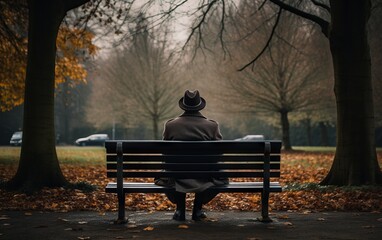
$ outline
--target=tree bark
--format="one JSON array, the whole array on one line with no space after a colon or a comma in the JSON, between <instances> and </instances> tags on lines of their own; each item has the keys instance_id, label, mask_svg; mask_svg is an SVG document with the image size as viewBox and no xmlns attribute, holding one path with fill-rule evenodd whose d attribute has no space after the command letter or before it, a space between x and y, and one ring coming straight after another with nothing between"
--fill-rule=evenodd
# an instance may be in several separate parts
<instances>
[{"instance_id":1,"label":"tree bark","mask_svg":"<svg viewBox=\"0 0 382 240\"><path fill-rule=\"evenodd\" d=\"M289 112L281 110L283 111L280 111L280 117L282 128L282 143L285 151L286 150L292 150L292 147L290 141L290 128L288 116L288 113Z\"/></svg>"},{"instance_id":2,"label":"tree bark","mask_svg":"<svg viewBox=\"0 0 382 240\"><path fill-rule=\"evenodd\" d=\"M55 72L56 39L60 25L67 11L86 2L85 0L70 1L56 0L46 1L28 0L29 15L28 38L28 55L25 88L24 114L23 123L23 139L19 165L16 174L5 186L9 189L18 189L27 192L32 192L40 189L44 187L53 187L66 185L68 183L61 171L57 157L55 145L54 108Z\"/></svg>"},{"instance_id":3,"label":"tree bark","mask_svg":"<svg viewBox=\"0 0 382 240\"><path fill-rule=\"evenodd\" d=\"M353 185L376 184L381 183L381 173L376 156L373 99L371 72L371 64L370 51L367 36L367 23L370 13L370 1L345 1L331 0L331 28L329 34L329 39L333 62L335 78L335 85L334 89L336 98L337 108L337 148L333 164L329 173L321 183L324 185Z\"/></svg>"}]
</instances>

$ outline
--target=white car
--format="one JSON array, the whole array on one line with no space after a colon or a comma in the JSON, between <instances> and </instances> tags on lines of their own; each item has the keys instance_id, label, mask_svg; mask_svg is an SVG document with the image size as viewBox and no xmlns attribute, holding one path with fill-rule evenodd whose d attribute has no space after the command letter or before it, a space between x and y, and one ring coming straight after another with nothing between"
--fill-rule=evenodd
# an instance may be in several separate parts
<instances>
[{"instance_id":1,"label":"white car","mask_svg":"<svg viewBox=\"0 0 382 240\"><path fill-rule=\"evenodd\" d=\"M10 145L17 146L21 146L22 142L22 131L18 131L14 133L13 134L10 140Z\"/></svg>"},{"instance_id":2,"label":"white car","mask_svg":"<svg viewBox=\"0 0 382 240\"><path fill-rule=\"evenodd\" d=\"M108 140L109 140L109 138L107 134L94 134L87 137L81 138L80 138L75 141L76 145L83 146L104 146L105 141Z\"/></svg>"}]
</instances>

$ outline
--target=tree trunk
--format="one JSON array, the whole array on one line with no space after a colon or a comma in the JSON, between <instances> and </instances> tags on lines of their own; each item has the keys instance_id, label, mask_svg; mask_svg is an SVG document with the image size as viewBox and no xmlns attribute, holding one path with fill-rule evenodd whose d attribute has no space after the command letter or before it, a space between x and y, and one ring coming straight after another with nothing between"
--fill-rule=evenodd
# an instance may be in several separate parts
<instances>
[{"instance_id":1,"label":"tree trunk","mask_svg":"<svg viewBox=\"0 0 382 240\"><path fill-rule=\"evenodd\" d=\"M23 123L23 139L20 160L16 175L5 186L10 189L19 189L26 192L32 192L40 189L44 187L64 186L67 182L61 171L57 157L55 145L54 108L55 70L56 39L61 22L68 10L83 4L86 0L66 0L48 1L28 0L29 15L28 38L28 56L25 87L24 112Z\"/></svg>"},{"instance_id":2,"label":"tree trunk","mask_svg":"<svg viewBox=\"0 0 382 240\"><path fill-rule=\"evenodd\" d=\"M281 111L280 112L280 116L282 128L282 143L285 151L286 150L292 150L292 147L290 141L290 129L288 116L288 112L283 110Z\"/></svg>"},{"instance_id":3,"label":"tree trunk","mask_svg":"<svg viewBox=\"0 0 382 240\"><path fill-rule=\"evenodd\" d=\"M370 1L347 1L331 0L331 29L329 35L330 44L333 62L335 78L335 91L337 107L337 148L333 164L329 173L321 183L324 185L353 185L376 184L381 183L381 173L376 156L373 100L371 74L371 60L366 27L370 12Z\"/></svg>"},{"instance_id":4,"label":"tree trunk","mask_svg":"<svg viewBox=\"0 0 382 240\"><path fill-rule=\"evenodd\" d=\"M155 140L161 139L159 137L159 129L158 125L159 123L158 118L157 116L153 116L152 122L153 124L153 136Z\"/></svg>"}]
</instances>

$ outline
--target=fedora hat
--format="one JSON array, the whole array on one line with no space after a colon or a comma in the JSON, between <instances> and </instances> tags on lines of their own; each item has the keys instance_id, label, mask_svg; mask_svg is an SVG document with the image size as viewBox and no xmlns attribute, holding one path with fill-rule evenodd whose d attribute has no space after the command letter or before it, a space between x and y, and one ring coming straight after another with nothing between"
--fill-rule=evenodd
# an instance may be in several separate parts
<instances>
[{"instance_id":1,"label":"fedora hat","mask_svg":"<svg viewBox=\"0 0 382 240\"><path fill-rule=\"evenodd\" d=\"M187 111L199 111L203 109L205 107L206 103L205 99L201 97L198 90L192 91L186 90L184 96L179 101L179 107L184 110Z\"/></svg>"}]
</instances>

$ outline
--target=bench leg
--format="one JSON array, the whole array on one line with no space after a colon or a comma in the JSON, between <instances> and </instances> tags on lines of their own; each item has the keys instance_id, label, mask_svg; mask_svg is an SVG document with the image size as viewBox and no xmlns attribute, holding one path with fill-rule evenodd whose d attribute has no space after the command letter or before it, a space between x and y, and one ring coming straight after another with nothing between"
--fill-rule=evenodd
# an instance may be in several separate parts
<instances>
[{"instance_id":1,"label":"bench leg","mask_svg":"<svg viewBox=\"0 0 382 240\"><path fill-rule=\"evenodd\" d=\"M267 191L263 191L261 195L261 199L262 217L257 219L261 222L266 223L272 222L272 220L269 216L269 211L268 213L269 205L269 192Z\"/></svg>"},{"instance_id":2,"label":"bench leg","mask_svg":"<svg viewBox=\"0 0 382 240\"><path fill-rule=\"evenodd\" d=\"M115 221L113 222L116 224L124 224L128 222L127 218L125 216L125 195L123 194L118 194L118 219Z\"/></svg>"}]
</instances>

